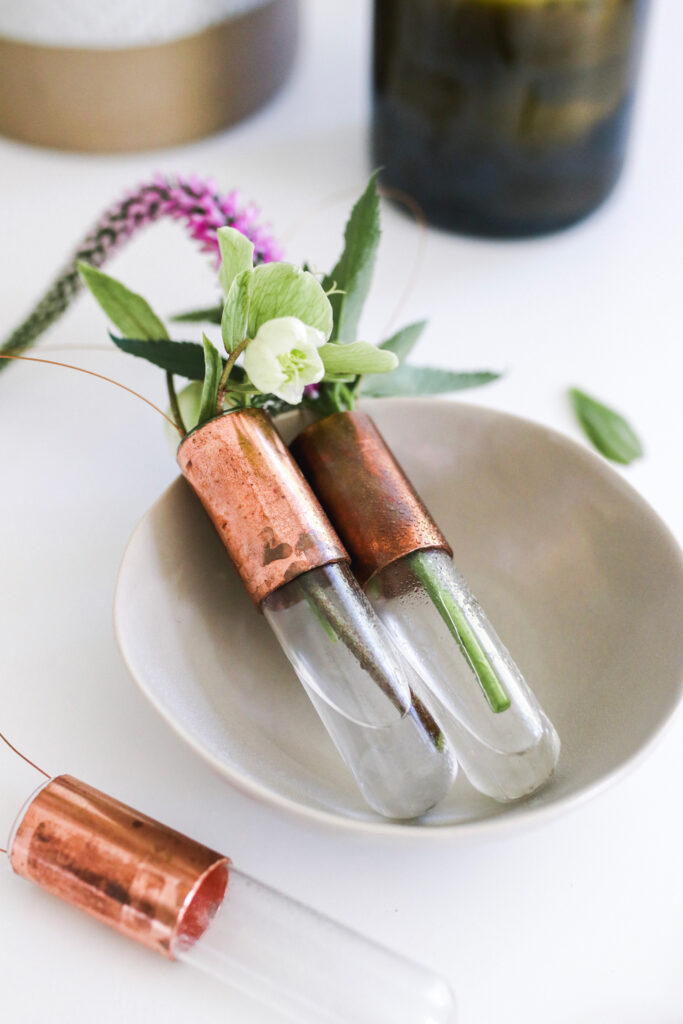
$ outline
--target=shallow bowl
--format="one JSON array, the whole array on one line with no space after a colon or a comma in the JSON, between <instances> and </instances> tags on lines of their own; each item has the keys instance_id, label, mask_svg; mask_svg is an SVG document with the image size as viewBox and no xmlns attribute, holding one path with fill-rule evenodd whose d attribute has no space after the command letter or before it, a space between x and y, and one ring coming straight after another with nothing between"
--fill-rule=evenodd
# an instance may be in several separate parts
<instances>
[{"instance_id":1,"label":"shallow bowl","mask_svg":"<svg viewBox=\"0 0 683 1024\"><path fill-rule=\"evenodd\" d=\"M562 751L557 773L546 787L525 801L502 806L472 790L462 773L449 796L416 823L384 821L367 807L263 618L255 611L201 506L182 477L172 484L139 523L124 554L115 597L115 622L120 649L134 679L162 715L192 747L234 785L255 798L315 821L374 833L463 836L517 826L559 812L614 781L650 747L680 701L683 682L683 557L674 539L653 510L604 460L557 432L520 418L463 403L394 398L365 404L452 544L457 562L561 735Z\"/></svg>"}]
</instances>

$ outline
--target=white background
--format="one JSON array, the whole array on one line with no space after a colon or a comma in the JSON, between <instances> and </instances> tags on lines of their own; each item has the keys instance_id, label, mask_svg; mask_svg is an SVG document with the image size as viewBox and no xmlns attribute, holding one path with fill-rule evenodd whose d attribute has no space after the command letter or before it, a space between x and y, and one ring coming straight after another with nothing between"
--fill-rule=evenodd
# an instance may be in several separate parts
<instances>
[{"instance_id":1,"label":"white background","mask_svg":"<svg viewBox=\"0 0 683 1024\"><path fill-rule=\"evenodd\" d=\"M427 836L424 842L368 840L285 817L234 792L174 735L140 695L124 669L113 638L111 603L117 568L133 526L176 473L158 417L135 399L90 378L56 369L15 365L0 377L2 452L0 518L0 727L53 773L66 770L230 854L242 868L443 972L458 993L462 1024L680 1024L683 1020L683 899L681 878L683 726L680 714L652 755L617 787L550 824L499 840L466 843ZM681 107L682 4L655 4L630 163L617 195L589 221L560 237L499 245L431 232L415 285L399 315L399 323L427 316L431 323L419 350L420 360L457 368L504 367L505 380L466 399L524 414L577 436L564 391L577 383L628 413L645 440L648 457L625 474L683 539L680 322L683 231ZM336 256L346 210L368 174L369 3L307 0L299 63L287 88L265 111L231 133L171 152L122 157L80 157L0 142L3 335L21 318L102 207L156 169L212 173L226 191L238 185L259 203L292 257L328 267ZM259 1024L269 1020L214 983L147 953L12 876L0 865L0 1016L9 1022L184 1022L230 1021ZM156 226L117 259L113 270L167 312L214 298L212 274L178 226ZM162 373L107 348L103 318L85 298L50 333L43 347L125 381L164 404ZM387 209L384 246L362 333L377 340L413 272L418 234L409 220ZM34 775L0 751L0 834L5 835Z\"/></svg>"}]
</instances>

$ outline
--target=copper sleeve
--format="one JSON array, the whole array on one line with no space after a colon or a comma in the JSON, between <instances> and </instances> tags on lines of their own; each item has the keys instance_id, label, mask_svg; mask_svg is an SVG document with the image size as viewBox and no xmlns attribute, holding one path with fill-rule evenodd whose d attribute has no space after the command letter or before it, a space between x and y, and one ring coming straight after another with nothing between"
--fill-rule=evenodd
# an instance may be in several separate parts
<instances>
[{"instance_id":1,"label":"copper sleeve","mask_svg":"<svg viewBox=\"0 0 683 1024\"><path fill-rule=\"evenodd\" d=\"M15 832L9 856L15 872L149 948L172 959L179 946L188 947L202 935L222 902L228 884L228 859L70 776L60 776L50 781L31 801Z\"/></svg>"},{"instance_id":2,"label":"copper sleeve","mask_svg":"<svg viewBox=\"0 0 683 1024\"><path fill-rule=\"evenodd\" d=\"M294 441L292 451L350 554L355 574L363 584L388 564L416 550L439 548L452 553L450 546L427 510L370 417L357 411L334 414L306 428Z\"/></svg>"},{"instance_id":3,"label":"copper sleeve","mask_svg":"<svg viewBox=\"0 0 683 1024\"><path fill-rule=\"evenodd\" d=\"M225 414L209 422L191 434L181 443L178 454L180 468L201 501L253 600L258 605L274 590L311 569L339 561L348 561L348 555L300 470L266 413L258 409L246 409Z\"/></svg>"}]
</instances>

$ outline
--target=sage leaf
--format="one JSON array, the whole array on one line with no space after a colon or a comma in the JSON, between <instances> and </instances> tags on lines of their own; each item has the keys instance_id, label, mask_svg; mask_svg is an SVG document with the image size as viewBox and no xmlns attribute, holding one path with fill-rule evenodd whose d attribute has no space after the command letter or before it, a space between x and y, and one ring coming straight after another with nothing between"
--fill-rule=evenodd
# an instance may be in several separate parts
<instances>
[{"instance_id":1,"label":"sage leaf","mask_svg":"<svg viewBox=\"0 0 683 1024\"><path fill-rule=\"evenodd\" d=\"M380 349L391 351L398 357L399 362L403 363L414 347L426 326L427 321L421 321L406 326L398 331L379 345Z\"/></svg>"},{"instance_id":2,"label":"sage leaf","mask_svg":"<svg viewBox=\"0 0 683 1024\"><path fill-rule=\"evenodd\" d=\"M223 361L218 351L207 336L203 333L203 342L205 366L204 377L198 420L199 425L216 416L217 397L220 379L223 368Z\"/></svg>"},{"instance_id":3,"label":"sage leaf","mask_svg":"<svg viewBox=\"0 0 683 1024\"><path fill-rule=\"evenodd\" d=\"M243 233L232 227L225 226L218 229L217 236L222 261L219 271L219 280L225 295L229 292L230 287L236 276L246 270L251 270L253 266L254 245Z\"/></svg>"},{"instance_id":4,"label":"sage leaf","mask_svg":"<svg viewBox=\"0 0 683 1024\"><path fill-rule=\"evenodd\" d=\"M170 318L173 322L206 323L220 324L222 319L223 305L207 307L193 310L184 311L175 315Z\"/></svg>"},{"instance_id":5,"label":"sage leaf","mask_svg":"<svg viewBox=\"0 0 683 1024\"><path fill-rule=\"evenodd\" d=\"M643 447L639 438L629 423L621 415L575 387L569 393L578 421L588 438L599 452L607 458L621 464L629 464L643 455Z\"/></svg>"},{"instance_id":6,"label":"sage leaf","mask_svg":"<svg viewBox=\"0 0 683 1024\"><path fill-rule=\"evenodd\" d=\"M247 322L247 336L253 338L262 324L272 319L290 316L296 317L304 323L321 331L327 341L333 328L333 316L331 304L320 283L311 273L291 264L281 262L261 265L255 268L251 275L251 288Z\"/></svg>"},{"instance_id":7,"label":"sage leaf","mask_svg":"<svg viewBox=\"0 0 683 1024\"><path fill-rule=\"evenodd\" d=\"M318 351L325 368L326 375L367 374L381 374L394 370L398 365L398 360L395 354L364 342L353 342L346 344L329 343L321 346Z\"/></svg>"},{"instance_id":8,"label":"sage leaf","mask_svg":"<svg viewBox=\"0 0 683 1024\"><path fill-rule=\"evenodd\" d=\"M125 337L143 340L168 339L166 328L143 297L129 289L119 281L87 263L80 261L78 267L82 279L113 324L120 330Z\"/></svg>"},{"instance_id":9,"label":"sage leaf","mask_svg":"<svg viewBox=\"0 0 683 1024\"><path fill-rule=\"evenodd\" d=\"M254 271L246 270L237 275L231 285L223 310L221 321L221 334L227 352L231 353L245 339L252 284L253 286Z\"/></svg>"},{"instance_id":10,"label":"sage leaf","mask_svg":"<svg viewBox=\"0 0 683 1024\"><path fill-rule=\"evenodd\" d=\"M333 288L341 291L330 295L334 319L331 340L344 339L352 342L356 339L361 312L370 287L377 249L380 237L380 213L376 179L377 172L373 172L364 192L354 206L346 226L344 236L345 245L341 257L332 271L323 279L323 287L326 292Z\"/></svg>"},{"instance_id":11,"label":"sage leaf","mask_svg":"<svg viewBox=\"0 0 683 1024\"><path fill-rule=\"evenodd\" d=\"M174 341L166 339L151 340L123 338L110 334L112 340L121 351L140 357L169 372L193 380L202 380L204 376L204 354L202 346L196 342Z\"/></svg>"},{"instance_id":12,"label":"sage leaf","mask_svg":"<svg viewBox=\"0 0 683 1024\"><path fill-rule=\"evenodd\" d=\"M361 381L360 388L362 394L374 397L409 396L442 394L479 386L489 383L499 378L500 374L490 371L460 372L401 363L393 372L380 376L367 376Z\"/></svg>"}]
</instances>

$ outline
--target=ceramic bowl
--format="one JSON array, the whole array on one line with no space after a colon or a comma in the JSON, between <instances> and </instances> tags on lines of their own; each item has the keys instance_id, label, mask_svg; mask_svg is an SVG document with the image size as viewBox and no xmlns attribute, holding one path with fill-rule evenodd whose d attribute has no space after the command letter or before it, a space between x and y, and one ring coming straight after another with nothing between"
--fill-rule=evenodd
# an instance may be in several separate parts
<instances>
[{"instance_id":1,"label":"ceramic bowl","mask_svg":"<svg viewBox=\"0 0 683 1024\"><path fill-rule=\"evenodd\" d=\"M672 535L644 500L600 457L554 431L524 419L461 403L394 398L365 404L452 544L456 561L560 733L563 747L557 773L547 786L526 801L501 806L471 789L462 772L450 795L416 823L384 821L367 807L264 620L252 605L201 506L182 477L173 483L139 523L124 555L115 598L115 624L120 648L132 675L156 708L188 743L234 785L256 799L316 821L374 833L461 836L521 825L565 809L618 778L652 743L678 704L683 685L683 557Z\"/></svg>"}]
</instances>

